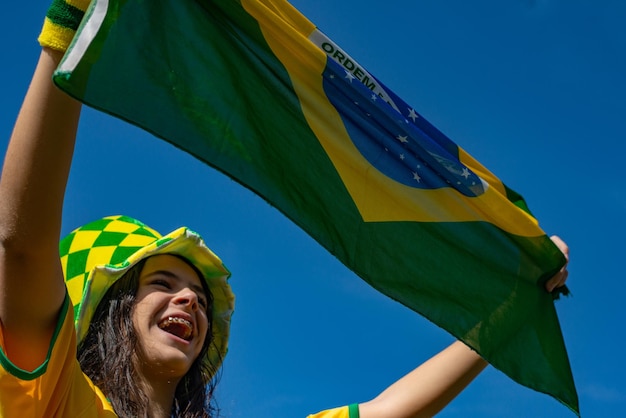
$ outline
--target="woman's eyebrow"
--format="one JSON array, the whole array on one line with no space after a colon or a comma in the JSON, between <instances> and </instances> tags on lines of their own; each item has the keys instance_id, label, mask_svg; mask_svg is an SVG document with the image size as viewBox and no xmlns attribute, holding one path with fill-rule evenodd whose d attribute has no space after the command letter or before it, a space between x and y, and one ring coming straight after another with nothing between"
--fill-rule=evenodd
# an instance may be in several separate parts
<instances>
[{"instance_id":1,"label":"woman's eyebrow","mask_svg":"<svg viewBox=\"0 0 626 418\"><path fill-rule=\"evenodd\" d=\"M168 270L156 270L148 273L145 277L147 278L154 275L162 275L172 279L174 279L180 282L182 280L179 276L172 272ZM197 293L202 294L200 295L205 295L205 291L202 286L194 283L188 283L189 287Z\"/></svg>"}]
</instances>

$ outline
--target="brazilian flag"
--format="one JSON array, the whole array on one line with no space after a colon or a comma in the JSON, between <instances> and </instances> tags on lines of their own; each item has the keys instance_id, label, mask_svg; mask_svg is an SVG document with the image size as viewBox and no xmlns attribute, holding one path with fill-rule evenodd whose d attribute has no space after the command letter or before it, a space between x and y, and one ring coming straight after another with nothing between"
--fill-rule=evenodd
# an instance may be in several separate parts
<instances>
[{"instance_id":1,"label":"brazilian flag","mask_svg":"<svg viewBox=\"0 0 626 418\"><path fill-rule=\"evenodd\" d=\"M543 289L544 283L564 265L564 257L539 226L521 197L432 125L284 0L97 0L92 3L77 36L55 75L56 84L84 103L135 124L191 154L249 188L287 216L370 285L422 315L461 340L518 383L551 395L578 414L578 400L552 296Z\"/></svg>"}]
</instances>

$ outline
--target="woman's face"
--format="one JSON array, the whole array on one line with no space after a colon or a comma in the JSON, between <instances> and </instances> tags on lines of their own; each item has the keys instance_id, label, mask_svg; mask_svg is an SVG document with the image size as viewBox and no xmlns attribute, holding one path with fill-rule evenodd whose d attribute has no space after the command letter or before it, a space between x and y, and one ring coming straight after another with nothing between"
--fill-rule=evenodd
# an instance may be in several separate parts
<instances>
[{"instance_id":1,"label":"woman's face","mask_svg":"<svg viewBox=\"0 0 626 418\"><path fill-rule=\"evenodd\" d=\"M145 375L164 378L183 378L200 352L204 343L208 328L207 309L207 298L201 284L200 278L192 267L180 258L170 255L158 255L147 259L140 275L135 305L132 317L139 343L139 367Z\"/></svg>"}]
</instances>

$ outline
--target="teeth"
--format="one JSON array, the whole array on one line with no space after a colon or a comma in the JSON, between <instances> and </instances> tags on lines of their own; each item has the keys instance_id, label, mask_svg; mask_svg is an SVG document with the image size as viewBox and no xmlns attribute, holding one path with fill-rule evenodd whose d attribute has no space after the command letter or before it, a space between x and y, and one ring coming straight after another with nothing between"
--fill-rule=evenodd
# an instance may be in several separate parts
<instances>
[{"instance_id":1,"label":"teeth","mask_svg":"<svg viewBox=\"0 0 626 418\"><path fill-rule=\"evenodd\" d=\"M162 321L159 325L160 328L177 336L186 340L190 338L193 332L193 328L191 322L182 318L176 317L169 317Z\"/></svg>"},{"instance_id":2,"label":"teeth","mask_svg":"<svg viewBox=\"0 0 626 418\"><path fill-rule=\"evenodd\" d=\"M177 323L184 324L190 327L191 327L191 323L188 321L182 318L176 317L170 317L166 320L170 323Z\"/></svg>"}]
</instances>

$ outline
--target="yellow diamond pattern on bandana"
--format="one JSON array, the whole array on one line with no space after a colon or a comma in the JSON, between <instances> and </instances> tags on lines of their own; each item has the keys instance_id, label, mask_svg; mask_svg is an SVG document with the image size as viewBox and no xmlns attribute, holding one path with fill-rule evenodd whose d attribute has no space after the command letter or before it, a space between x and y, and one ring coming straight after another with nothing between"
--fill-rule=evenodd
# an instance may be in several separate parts
<instances>
[{"instance_id":1,"label":"yellow diamond pattern on bandana","mask_svg":"<svg viewBox=\"0 0 626 418\"><path fill-rule=\"evenodd\" d=\"M61 241L60 246L61 261L69 295L75 308L75 313L79 312L86 285L90 272L97 266L121 264L120 268L127 264L128 257L147 245L157 240L161 237L159 233L133 218L122 216L112 216L87 224L71 233Z\"/></svg>"}]
</instances>

